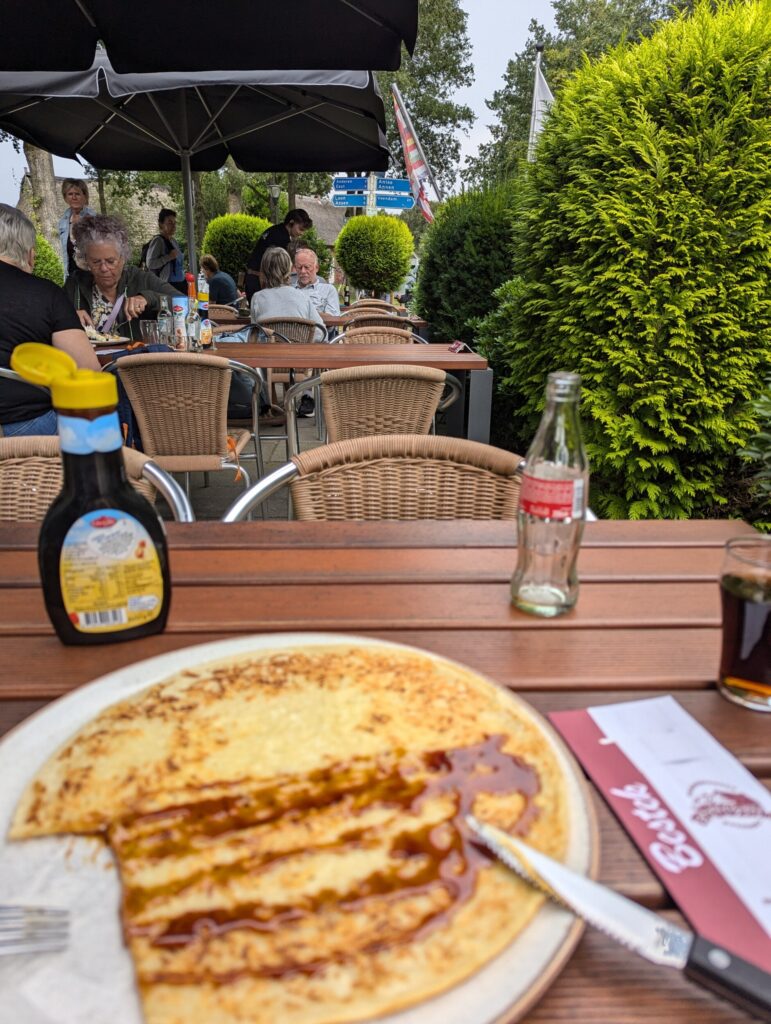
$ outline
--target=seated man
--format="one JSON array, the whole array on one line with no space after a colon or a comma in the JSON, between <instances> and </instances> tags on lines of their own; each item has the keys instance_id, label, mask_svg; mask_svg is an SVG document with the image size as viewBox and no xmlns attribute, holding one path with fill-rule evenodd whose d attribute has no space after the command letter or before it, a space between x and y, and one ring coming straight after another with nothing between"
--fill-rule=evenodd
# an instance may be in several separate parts
<instances>
[{"instance_id":1,"label":"seated man","mask_svg":"<svg viewBox=\"0 0 771 1024\"><path fill-rule=\"evenodd\" d=\"M322 315L340 316L340 306L338 294L334 286L318 278L319 263L315 251L308 246L300 244L295 251L294 266L297 276L296 288L307 294L317 311Z\"/></svg>"},{"instance_id":2,"label":"seated man","mask_svg":"<svg viewBox=\"0 0 771 1024\"><path fill-rule=\"evenodd\" d=\"M0 203L0 367L9 368L11 355L15 347L24 342L34 341L51 344L72 356L79 367L99 371L100 365L81 325L74 307L62 288L47 280L33 276L36 232L32 222L18 210ZM0 425L5 436L35 435L52 435L57 433L57 420L47 393L35 387L0 377Z\"/></svg>"},{"instance_id":3,"label":"seated man","mask_svg":"<svg viewBox=\"0 0 771 1024\"><path fill-rule=\"evenodd\" d=\"M201 257L200 266L208 282L209 288L209 303L214 304L226 305L235 303L238 298L238 292L235 281L230 275L220 269L216 258L208 253Z\"/></svg>"}]
</instances>

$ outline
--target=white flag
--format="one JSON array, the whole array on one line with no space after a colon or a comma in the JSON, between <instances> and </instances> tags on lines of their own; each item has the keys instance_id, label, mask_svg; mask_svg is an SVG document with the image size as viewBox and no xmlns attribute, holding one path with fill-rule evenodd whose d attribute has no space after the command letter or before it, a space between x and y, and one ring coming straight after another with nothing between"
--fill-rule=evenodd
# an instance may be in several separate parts
<instances>
[{"instance_id":1,"label":"white flag","mask_svg":"<svg viewBox=\"0 0 771 1024\"><path fill-rule=\"evenodd\" d=\"M546 116L554 101L553 95L541 70L541 51L537 50L534 86L531 114L527 159L530 163L535 160L535 148L537 139L542 129Z\"/></svg>"}]
</instances>

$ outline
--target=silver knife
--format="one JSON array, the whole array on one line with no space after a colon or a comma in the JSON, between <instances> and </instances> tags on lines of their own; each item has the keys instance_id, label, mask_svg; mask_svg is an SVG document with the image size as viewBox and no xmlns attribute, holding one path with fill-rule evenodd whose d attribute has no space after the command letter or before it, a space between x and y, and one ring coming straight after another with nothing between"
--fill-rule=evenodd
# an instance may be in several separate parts
<instances>
[{"instance_id":1,"label":"silver knife","mask_svg":"<svg viewBox=\"0 0 771 1024\"><path fill-rule=\"evenodd\" d=\"M771 1022L771 975L716 944L668 921L627 898L575 872L494 826L483 823L468 814L466 823L482 844L510 869L588 923L652 962L682 970L687 977L721 996L762 1020Z\"/></svg>"}]
</instances>

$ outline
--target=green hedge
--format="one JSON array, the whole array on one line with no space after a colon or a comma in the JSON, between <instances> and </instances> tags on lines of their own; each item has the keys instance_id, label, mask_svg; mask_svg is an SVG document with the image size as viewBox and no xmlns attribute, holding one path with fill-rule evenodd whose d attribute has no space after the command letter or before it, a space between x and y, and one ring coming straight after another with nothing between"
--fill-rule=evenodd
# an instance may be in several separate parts
<instances>
[{"instance_id":1,"label":"green hedge","mask_svg":"<svg viewBox=\"0 0 771 1024\"><path fill-rule=\"evenodd\" d=\"M240 273L245 270L248 258L255 247L261 235L271 225L267 219L241 214L227 214L215 218L209 222L202 243L202 253L213 255L218 262L220 269L229 274L237 281Z\"/></svg>"},{"instance_id":2,"label":"green hedge","mask_svg":"<svg viewBox=\"0 0 771 1024\"><path fill-rule=\"evenodd\" d=\"M736 490L742 474L736 454L757 426L750 402L759 395L771 364L771 294L768 271L771 260L771 0L697 5L692 17L664 24L652 38L584 66L565 86L541 136L536 161L516 210L515 278L498 290L498 308L485 319L479 340L494 366L511 419L511 443L522 451L538 423L546 374L557 367L578 371L584 379L583 416L592 472L592 507L607 517L685 517L741 514Z\"/></svg>"},{"instance_id":3,"label":"green hedge","mask_svg":"<svg viewBox=\"0 0 771 1024\"><path fill-rule=\"evenodd\" d=\"M47 279L60 286L64 283L63 265L56 251L43 235L37 233L36 238L36 255L33 273L36 277Z\"/></svg>"},{"instance_id":4,"label":"green hedge","mask_svg":"<svg viewBox=\"0 0 771 1024\"><path fill-rule=\"evenodd\" d=\"M412 235L405 223L398 218L387 215L353 217L348 220L338 238L335 249L338 262L345 272L349 282L355 288L381 293L395 290L403 282L409 271L414 248Z\"/></svg>"},{"instance_id":5,"label":"green hedge","mask_svg":"<svg viewBox=\"0 0 771 1024\"><path fill-rule=\"evenodd\" d=\"M420 315L430 322L435 341L461 339L470 343L475 333L472 321L487 314L495 305L494 292L512 273L512 236L510 219L515 182L481 192L467 192L446 202L425 234L421 248L421 260L415 296L415 308Z\"/></svg>"}]
</instances>

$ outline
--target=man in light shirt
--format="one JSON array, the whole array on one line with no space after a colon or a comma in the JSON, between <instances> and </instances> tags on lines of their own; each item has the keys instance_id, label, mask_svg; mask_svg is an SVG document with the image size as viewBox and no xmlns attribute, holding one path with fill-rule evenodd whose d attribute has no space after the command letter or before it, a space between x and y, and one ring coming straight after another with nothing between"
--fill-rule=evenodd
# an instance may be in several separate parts
<instances>
[{"instance_id":1,"label":"man in light shirt","mask_svg":"<svg viewBox=\"0 0 771 1024\"><path fill-rule=\"evenodd\" d=\"M314 250L306 246L299 246L296 250L294 258L294 267L297 277L296 288L308 295L312 303L323 318L327 315L340 316L340 307L338 294L334 286L318 278L318 259Z\"/></svg>"}]
</instances>

